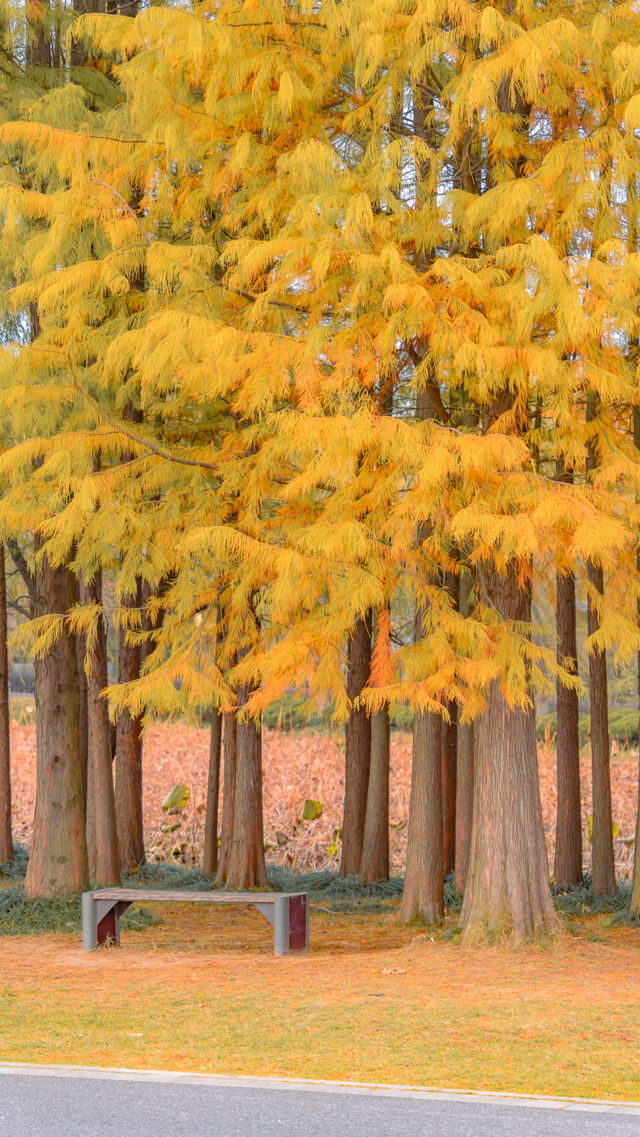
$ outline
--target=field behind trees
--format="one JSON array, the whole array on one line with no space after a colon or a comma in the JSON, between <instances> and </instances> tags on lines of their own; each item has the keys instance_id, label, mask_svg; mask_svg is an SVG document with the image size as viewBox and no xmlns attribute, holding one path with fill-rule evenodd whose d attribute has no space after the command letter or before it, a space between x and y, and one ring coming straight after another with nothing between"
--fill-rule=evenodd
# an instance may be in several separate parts
<instances>
[{"instance_id":1,"label":"field behind trees","mask_svg":"<svg viewBox=\"0 0 640 1137\"><path fill-rule=\"evenodd\" d=\"M312 730L292 732L269 730L263 732L264 792L264 829L267 860L304 872L339 867L339 852L331 853L335 831L341 825L344 794L344 744L340 731ZM209 753L209 730L182 724L160 725L151 726L143 743L143 806L145 846L149 860L164 859L180 864L200 864L202 860ZM613 744L612 768L612 814L618 830L614 846L617 878L622 881L631 879L634 846L627 839L635 833L635 792L637 772L637 749ZM411 735L401 731L392 733L390 775L390 868L393 875L402 875L405 870L411 769ZM31 841L34 803L36 754L35 727L12 724L13 777L16 797L14 819L16 841L29 845ZM549 862L553 864L556 810L555 750L552 739L539 744L538 753L544 826ZM191 795L181 815L181 827L168 837L161 830L168 820L160 806L175 784L186 784ZM587 835L591 804L590 754L586 748L581 756L582 798L585 869L590 871L591 847ZM304 802L310 798L323 806L320 818L306 821L302 818Z\"/></svg>"}]
</instances>

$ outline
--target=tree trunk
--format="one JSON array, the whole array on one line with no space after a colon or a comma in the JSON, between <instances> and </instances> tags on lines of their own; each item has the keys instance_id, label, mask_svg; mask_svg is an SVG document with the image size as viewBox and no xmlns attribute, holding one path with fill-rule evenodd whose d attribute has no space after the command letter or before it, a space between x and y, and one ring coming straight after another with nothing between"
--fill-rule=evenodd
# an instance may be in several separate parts
<instances>
[{"instance_id":1,"label":"tree trunk","mask_svg":"<svg viewBox=\"0 0 640 1137\"><path fill-rule=\"evenodd\" d=\"M555 863L555 884L565 888L582 881L582 824L579 741L579 702L577 693L558 681L557 686L557 797ZM556 619L558 660L573 673L577 673L577 656L575 590L575 577L571 574L557 574Z\"/></svg>"},{"instance_id":2,"label":"tree trunk","mask_svg":"<svg viewBox=\"0 0 640 1137\"><path fill-rule=\"evenodd\" d=\"M447 875L455 871L456 817L457 777L457 735L458 729L457 716L458 710L456 701L447 700L446 705L450 718L449 723L443 718L441 722L442 810L443 852L443 874Z\"/></svg>"},{"instance_id":3,"label":"tree trunk","mask_svg":"<svg viewBox=\"0 0 640 1137\"><path fill-rule=\"evenodd\" d=\"M590 722L592 779L592 887L594 896L614 895L616 888L612 825L612 805L611 796L606 653L602 651L592 651L589 655ZM589 561L587 565L587 580L598 593L603 594L603 570ZM599 630L600 622L596 609L588 597L588 632L590 636Z\"/></svg>"},{"instance_id":4,"label":"tree trunk","mask_svg":"<svg viewBox=\"0 0 640 1137\"><path fill-rule=\"evenodd\" d=\"M4 545L0 544L0 864L13 860L11 788L10 753L9 672L7 638L7 604L5 550Z\"/></svg>"},{"instance_id":5,"label":"tree trunk","mask_svg":"<svg viewBox=\"0 0 640 1137\"><path fill-rule=\"evenodd\" d=\"M389 708L385 707L371 715L371 756L362 858L360 870L360 880L367 882L389 880L389 782L390 760L390 725Z\"/></svg>"},{"instance_id":6,"label":"tree trunk","mask_svg":"<svg viewBox=\"0 0 640 1137\"><path fill-rule=\"evenodd\" d=\"M458 707L454 700L447 700L445 704L449 717L449 722L444 717L441 724L442 734L442 815L443 840L443 869L445 876L455 871L457 753ZM455 609L459 610L460 585L458 573L448 570L445 575L445 587L451 598ZM458 550L454 549L452 555L458 561Z\"/></svg>"},{"instance_id":7,"label":"tree trunk","mask_svg":"<svg viewBox=\"0 0 640 1137\"><path fill-rule=\"evenodd\" d=\"M465 890L468 871L473 815L474 742L474 723L458 723L457 739L456 817L455 870L455 888L462 895Z\"/></svg>"},{"instance_id":8,"label":"tree trunk","mask_svg":"<svg viewBox=\"0 0 640 1137\"><path fill-rule=\"evenodd\" d=\"M142 789L142 754L141 721L127 709L120 711L116 726L116 768L115 791L117 826L121 870L128 872L144 862L145 856L143 830ZM132 682L140 676L140 656L138 646L128 643L126 629L122 626L119 631L119 647L118 674L119 682ZM136 608L140 602L140 584L137 592L130 602Z\"/></svg>"},{"instance_id":9,"label":"tree trunk","mask_svg":"<svg viewBox=\"0 0 640 1137\"><path fill-rule=\"evenodd\" d=\"M35 660L36 741L37 746L36 800L32 847L25 883L25 892L28 897L52 897L82 890L87 884L87 857L78 734L78 691L75 640L63 631L46 655ZM75 601L75 579L68 569L51 567L45 559L36 574L36 616L42 616L53 613L66 614Z\"/></svg>"},{"instance_id":10,"label":"tree trunk","mask_svg":"<svg viewBox=\"0 0 640 1137\"><path fill-rule=\"evenodd\" d=\"M237 756L233 832L230 861L226 882L228 890L241 890L267 886L267 879L264 852L262 797L262 740L261 725L250 719L246 720L240 719L237 723ZM239 708L243 707L250 694L250 689L243 685L238 692Z\"/></svg>"},{"instance_id":11,"label":"tree trunk","mask_svg":"<svg viewBox=\"0 0 640 1137\"><path fill-rule=\"evenodd\" d=\"M474 723L459 722L457 732L456 791L455 867L455 887L460 894L464 893L468 870L473 812L474 731ZM471 610L471 598L473 587L473 578L470 571L464 571L460 577L459 590L459 611L462 616L468 617Z\"/></svg>"},{"instance_id":12,"label":"tree trunk","mask_svg":"<svg viewBox=\"0 0 640 1137\"><path fill-rule=\"evenodd\" d=\"M89 752L88 721L88 683L84 665L86 650L86 637L81 631L75 634L75 645L79 704L78 711L78 744L80 763L82 772L83 800L86 811L88 800L88 792L87 787ZM82 593L82 581L76 580L76 598L80 600Z\"/></svg>"},{"instance_id":13,"label":"tree trunk","mask_svg":"<svg viewBox=\"0 0 640 1137\"><path fill-rule=\"evenodd\" d=\"M440 714L419 712L414 717L412 772L409 813L407 855L405 883L401 907L401 917L407 922L418 919L429 925L441 922L443 915L443 877L441 753L442 723Z\"/></svg>"},{"instance_id":14,"label":"tree trunk","mask_svg":"<svg viewBox=\"0 0 640 1137\"><path fill-rule=\"evenodd\" d=\"M468 871L461 920L467 938L477 935L509 935L516 941L542 930L555 930L557 925L551 897L539 786L534 709L511 709L497 678L489 687L486 709L476 722L475 733L473 824ZM487 600L505 621L531 622L531 590L520 586L517 565L511 561L506 574L500 575L492 565L485 563L482 568Z\"/></svg>"},{"instance_id":15,"label":"tree trunk","mask_svg":"<svg viewBox=\"0 0 640 1137\"><path fill-rule=\"evenodd\" d=\"M640 914L640 722L639 724L638 780L637 785L637 803L632 890L630 905L630 912L635 915ZM635 407L633 415L634 435L634 442L636 449L640 451L640 408ZM640 712L640 651L637 655L637 686ZM640 626L640 600L637 600L637 619ZM637 554L637 567L640 571L640 550Z\"/></svg>"},{"instance_id":16,"label":"tree trunk","mask_svg":"<svg viewBox=\"0 0 640 1137\"><path fill-rule=\"evenodd\" d=\"M233 826L235 807L236 773L237 765L237 721L235 712L224 712L223 719L223 757L224 761L223 780L223 795L221 829L221 837L216 878L216 884L224 885L229 869L233 836Z\"/></svg>"},{"instance_id":17,"label":"tree trunk","mask_svg":"<svg viewBox=\"0 0 640 1137\"><path fill-rule=\"evenodd\" d=\"M439 713L419 712L414 717L412 765L405 881L400 914L405 921L418 919L429 925L441 922L444 913L443 896L443 874L442 719ZM437 416L432 393L418 390L416 413L418 420L423 421ZM419 642L423 633L423 620L422 611L419 604L415 607L414 642ZM419 547L430 532L424 523L419 523L416 536ZM437 584L437 578L426 576L426 583Z\"/></svg>"},{"instance_id":18,"label":"tree trunk","mask_svg":"<svg viewBox=\"0 0 640 1137\"><path fill-rule=\"evenodd\" d=\"M606 653L602 651L590 651L589 656L590 721L592 780L592 889L595 896L613 895L616 890L614 855L613 849L611 788L610 777L610 751L608 717L608 699ZM593 590L601 596L604 592L603 569L589 560L586 565L587 579ZM588 635L592 637L600 628L599 613L588 595L587 610ZM587 449L587 473L593 471L597 465L597 456L594 445L590 442ZM593 421L598 416L598 402L592 396L587 402L587 422Z\"/></svg>"},{"instance_id":19,"label":"tree trunk","mask_svg":"<svg viewBox=\"0 0 640 1137\"><path fill-rule=\"evenodd\" d=\"M218 866L218 820L222 723L222 713L213 705L212 711L206 809L204 837L203 860L203 875L208 877L216 874Z\"/></svg>"},{"instance_id":20,"label":"tree trunk","mask_svg":"<svg viewBox=\"0 0 640 1137\"><path fill-rule=\"evenodd\" d=\"M371 749L371 720L366 710L361 707L350 711L345 730L345 789L342 834L342 853L340 870L341 876L358 875L361 865L367 802ZM353 701L360 693L368 681L371 663L371 612L364 617L358 619L349 637L347 671L347 696Z\"/></svg>"},{"instance_id":21,"label":"tree trunk","mask_svg":"<svg viewBox=\"0 0 640 1137\"><path fill-rule=\"evenodd\" d=\"M636 817L632 894L630 904L630 912L635 915L640 914L640 734L639 736L638 775L638 791ZM637 673L638 695L640 701L640 651L637 656ZM639 620L640 618L640 601L639 603Z\"/></svg>"},{"instance_id":22,"label":"tree trunk","mask_svg":"<svg viewBox=\"0 0 640 1137\"><path fill-rule=\"evenodd\" d=\"M108 701L100 694L108 685L107 658L107 627L103 614L99 620L87 684L88 694L88 742L89 746L87 816L87 843L90 880L100 887L120 883L120 868L111 749L111 725L109 720ZM83 581L81 597L83 604L102 605L102 580L99 572L91 583Z\"/></svg>"}]
</instances>

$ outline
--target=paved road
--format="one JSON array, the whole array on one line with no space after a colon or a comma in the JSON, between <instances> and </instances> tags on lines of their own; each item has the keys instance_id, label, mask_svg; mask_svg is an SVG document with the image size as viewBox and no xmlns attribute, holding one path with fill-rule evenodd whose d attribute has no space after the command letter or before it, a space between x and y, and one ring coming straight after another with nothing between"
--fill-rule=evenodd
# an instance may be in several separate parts
<instances>
[{"instance_id":1,"label":"paved road","mask_svg":"<svg viewBox=\"0 0 640 1137\"><path fill-rule=\"evenodd\" d=\"M112 1137L113 1133L135 1137L157 1137L162 1133L177 1137L324 1137L335 1132L354 1137L516 1137L639 1137L640 1110L576 1104L538 1104L496 1099L492 1101L455 1095L335 1089L223 1080L207 1082L159 1076L85 1071L75 1075L48 1070L37 1073L0 1067L0 1137Z\"/></svg>"}]
</instances>

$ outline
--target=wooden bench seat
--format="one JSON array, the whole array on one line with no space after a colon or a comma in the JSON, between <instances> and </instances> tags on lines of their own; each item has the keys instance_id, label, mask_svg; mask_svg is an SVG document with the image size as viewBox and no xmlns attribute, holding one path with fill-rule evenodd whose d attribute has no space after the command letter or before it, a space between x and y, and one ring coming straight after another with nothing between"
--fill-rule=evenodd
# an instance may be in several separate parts
<instances>
[{"instance_id":1,"label":"wooden bench seat","mask_svg":"<svg viewBox=\"0 0 640 1137\"><path fill-rule=\"evenodd\" d=\"M133 903L157 902L161 903L224 904L251 904L262 913L274 928L274 953L279 956L292 952L308 950L309 922L308 893L196 891L184 891L145 889L109 888L82 894L83 949L90 950L109 941L118 946L120 942L120 915Z\"/></svg>"}]
</instances>

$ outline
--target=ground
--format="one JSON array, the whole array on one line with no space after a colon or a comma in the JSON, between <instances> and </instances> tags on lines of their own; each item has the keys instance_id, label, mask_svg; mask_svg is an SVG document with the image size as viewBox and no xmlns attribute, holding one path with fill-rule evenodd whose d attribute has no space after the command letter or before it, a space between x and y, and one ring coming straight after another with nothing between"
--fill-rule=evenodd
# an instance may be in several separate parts
<instances>
[{"instance_id":1,"label":"ground","mask_svg":"<svg viewBox=\"0 0 640 1137\"><path fill-rule=\"evenodd\" d=\"M310 955L275 959L270 927L254 909L154 908L162 923L136 931L123 931L122 948L83 953L79 929L56 935L0 937L0 1060L157 1068L225 1074L271 1075L640 1100L640 929L609 926L607 916L566 917L560 939L517 949L499 946L465 947L454 937L455 916L435 935L399 923L396 900L382 903L383 911L346 914L312 904ZM342 782L338 737L316 732L290 736L267 731L265 742L265 832L272 845L269 856L301 871L333 864L327 848L340 821ZM168 851L160 830L163 798L177 781L192 790L181 831L182 857L197 855L202 829L208 741L206 730L176 726L153 728L145 742L145 800L147 845L158 856ZM13 761L17 837L28 843L32 818L35 738L32 725L13 725ZM395 871L402 867L406 838L410 759L410 736L394 735L392 756L391 835ZM636 756L628 750L615 754L612 766L614 814L624 838L634 829ZM540 747L541 788L549 854L553 852L554 760L552 745ZM319 821L298 822L306 797L323 803ZM631 845L615 842L619 876L629 876ZM590 807L588 757L583 756L585 830Z\"/></svg>"},{"instance_id":2,"label":"ground","mask_svg":"<svg viewBox=\"0 0 640 1137\"><path fill-rule=\"evenodd\" d=\"M271 929L256 911L236 908L201 911L177 906L162 909L162 925L123 934L122 948L82 952L79 934L0 938L0 1060L107 1065L234 1074L338 1079L633 1100L640 1099L640 934L637 930L604 928L597 919L572 921L573 932L554 942L515 950L507 947L471 948L400 925L394 910L374 915L345 916L312 909L310 955L279 959L272 955Z\"/></svg>"}]
</instances>

